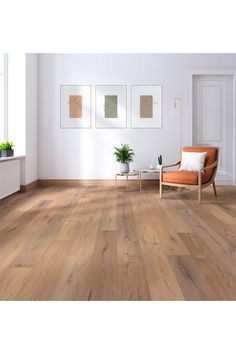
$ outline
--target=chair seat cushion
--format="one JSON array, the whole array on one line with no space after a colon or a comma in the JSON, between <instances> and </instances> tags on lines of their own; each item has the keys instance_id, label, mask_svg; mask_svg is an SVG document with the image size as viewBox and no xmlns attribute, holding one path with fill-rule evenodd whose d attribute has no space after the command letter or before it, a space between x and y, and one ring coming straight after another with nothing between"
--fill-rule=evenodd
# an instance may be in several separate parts
<instances>
[{"instance_id":1,"label":"chair seat cushion","mask_svg":"<svg viewBox=\"0 0 236 354\"><path fill-rule=\"evenodd\" d=\"M163 182L170 183L180 184L193 185L197 185L198 183L198 172L182 171L168 171L170 172L165 172L163 175ZM211 176L205 173L202 173L202 184L207 183L211 178Z\"/></svg>"}]
</instances>

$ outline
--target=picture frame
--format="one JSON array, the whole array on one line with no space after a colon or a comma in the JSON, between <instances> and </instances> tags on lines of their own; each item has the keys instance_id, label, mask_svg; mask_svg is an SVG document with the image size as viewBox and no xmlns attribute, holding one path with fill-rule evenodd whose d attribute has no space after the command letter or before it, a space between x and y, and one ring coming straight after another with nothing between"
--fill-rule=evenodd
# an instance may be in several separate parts
<instances>
[{"instance_id":1,"label":"picture frame","mask_svg":"<svg viewBox=\"0 0 236 354\"><path fill-rule=\"evenodd\" d=\"M95 108L96 124L96 128L101 129L123 129L127 128L127 85L95 85Z\"/></svg>"},{"instance_id":2,"label":"picture frame","mask_svg":"<svg viewBox=\"0 0 236 354\"><path fill-rule=\"evenodd\" d=\"M91 85L60 85L60 102L61 106L60 117L60 129L76 129L91 128L91 110L92 106L91 99Z\"/></svg>"},{"instance_id":3,"label":"picture frame","mask_svg":"<svg viewBox=\"0 0 236 354\"><path fill-rule=\"evenodd\" d=\"M148 129L158 129L162 128L162 87L159 85L131 85L131 128Z\"/></svg>"}]
</instances>

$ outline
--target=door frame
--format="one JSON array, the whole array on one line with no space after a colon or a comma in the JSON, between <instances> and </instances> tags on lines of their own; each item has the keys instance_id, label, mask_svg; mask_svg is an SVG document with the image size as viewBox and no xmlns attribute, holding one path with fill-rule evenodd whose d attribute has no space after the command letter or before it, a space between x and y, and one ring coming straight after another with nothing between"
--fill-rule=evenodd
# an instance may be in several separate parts
<instances>
[{"instance_id":1,"label":"door frame","mask_svg":"<svg viewBox=\"0 0 236 354\"><path fill-rule=\"evenodd\" d=\"M233 144L233 162L232 160L233 168L233 185L236 185L236 70L232 69L186 69L185 72L185 113L183 121L183 129L182 133L184 145L193 145L193 76L198 75L216 75L221 76L228 75L232 76L233 84Z\"/></svg>"}]
</instances>

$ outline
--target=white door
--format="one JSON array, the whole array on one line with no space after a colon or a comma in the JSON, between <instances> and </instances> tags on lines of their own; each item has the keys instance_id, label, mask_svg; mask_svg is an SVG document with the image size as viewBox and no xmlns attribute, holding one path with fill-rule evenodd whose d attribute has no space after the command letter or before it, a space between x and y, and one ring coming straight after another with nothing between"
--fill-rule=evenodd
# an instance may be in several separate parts
<instances>
[{"instance_id":1,"label":"white door","mask_svg":"<svg viewBox=\"0 0 236 354\"><path fill-rule=\"evenodd\" d=\"M193 82L193 145L214 146L218 146L220 149L218 170L217 174L216 181L223 184L233 184L233 80L232 76L214 75L195 75Z\"/></svg>"}]
</instances>

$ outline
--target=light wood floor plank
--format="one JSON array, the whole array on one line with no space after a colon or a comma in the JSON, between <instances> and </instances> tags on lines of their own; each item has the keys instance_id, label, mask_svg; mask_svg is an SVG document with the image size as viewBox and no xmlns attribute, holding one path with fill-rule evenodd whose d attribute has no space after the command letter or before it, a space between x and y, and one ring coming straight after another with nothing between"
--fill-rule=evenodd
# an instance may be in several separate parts
<instances>
[{"instance_id":1,"label":"light wood floor plank","mask_svg":"<svg viewBox=\"0 0 236 354\"><path fill-rule=\"evenodd\" d=\"M159 199L157 187L144 187L142 192L118 192L114 187L39 187L27 193L17 193L0 201L0 300L236 300L236 188L231 186L217 186L218 198L214 198L211 186L203 191L203 203L198 205L195 191L185 191L181 192L171 189L165 189L163 201Z\"/></svg>"}]
</instances>

